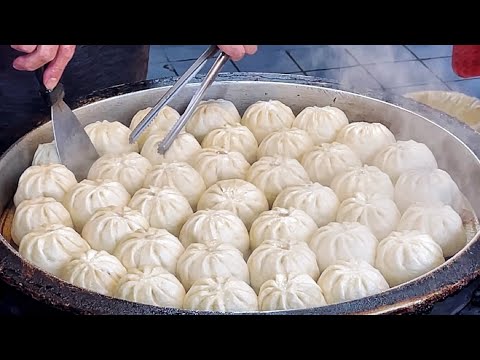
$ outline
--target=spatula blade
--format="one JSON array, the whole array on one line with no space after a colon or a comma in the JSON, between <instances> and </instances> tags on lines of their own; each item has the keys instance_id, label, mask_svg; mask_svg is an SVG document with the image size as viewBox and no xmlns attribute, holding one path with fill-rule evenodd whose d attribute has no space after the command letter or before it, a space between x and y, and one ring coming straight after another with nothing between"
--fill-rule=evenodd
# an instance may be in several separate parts
<instances>
[{"instance_id":1,"label":"spatula blade","mask_svg":"<svg viewBox=\"0 0 480 360\"><path fill-rule=\"evenodd\" d=\"M90 139L84 129L84 128L75 115L63 100L60 100L51 107L51 115L56 146L61 163L74 173L78 181L86 179L90 168L95 161L99 158L98 154Z\"/></svg>"}]
</instances>

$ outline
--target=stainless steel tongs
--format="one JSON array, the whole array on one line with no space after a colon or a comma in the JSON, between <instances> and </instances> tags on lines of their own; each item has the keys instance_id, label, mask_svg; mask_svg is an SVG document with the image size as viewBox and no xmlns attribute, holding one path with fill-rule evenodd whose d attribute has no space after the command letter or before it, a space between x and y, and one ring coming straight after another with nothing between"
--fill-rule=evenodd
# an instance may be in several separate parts
<instances>
[{"instance_id":1,"label":"stainless steel tongs","mask_svg":"<svg viewBox=\"0 0 480 360\"><path fill-rule=\"evenodd\" d=\"M146 128L148 127L160 110L169 103L178 92L201 70L208 60L220 50L216 45L212 45L206 50L166 93L142 120L131 133L129 139L131 143L135 142ZM198 89L192 98L186 109L170 130L162 141L158 144L158 152L163 155L169 148L177 136L190 118L198 104L202 99L207 89L212 83L223 66L229 60L229 56L221 52Z\"/></svg>"}]
</instances>

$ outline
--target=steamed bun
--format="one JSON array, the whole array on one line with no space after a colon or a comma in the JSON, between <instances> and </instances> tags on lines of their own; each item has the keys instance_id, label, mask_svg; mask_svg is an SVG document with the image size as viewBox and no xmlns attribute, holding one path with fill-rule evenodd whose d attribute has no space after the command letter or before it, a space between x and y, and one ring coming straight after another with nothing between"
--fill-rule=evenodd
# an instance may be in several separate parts
<instances>
[{"instance_id":1,"label":"steamed bun","mask_svg":"<svg viewBox=\"0 0 480 360\"><path fill-rule=\"evenodd\" d=\"M143 229L144 230L148 229L149 223L139 211L133 210L126 206L122 207L110 206L101 209L95 212L93 216L86 223L82 230L82 236L90 245L94 250L103 250L112 253L116 246L123 237L137 230Z\"/></svg>"},{"instance_id":2,"label":"steamed bun","mask_svg":"<svg viewBox=\"0 0 480 360\"><path fill-rule=\"evenodd\" d=\"M367 262L360 260L353 260L351 261L338 261L326 268L319 278L318 283L322 289L328 304L333 304L350 301L378 294L389 289L389 285L379 271Z\"/></svg>"},{"instance_id":3,"label":"steamed bun","mask_svg":"<svg viewBox=\"0 0 480 360\"><path fill-rule=\"evenodd\" d=\"M436 159L430 149L424 144L411 140L406 141L398 141L387 146L374 157L373 164L374 165L384 172L389 175L393 183L395 183L403 172L414 169L437 169L438 167Z\"/></svg>"},{"instance_id":4,"label":"steamed bun","mask_svg":"<svg viewBox=\"0 0 480 360\"><path fill-rule=\"evenodd\" d=\"M106 154L120 154L125 153L138 152L139 148L137 143L131 144L130 145L129 138L131 132L128 127L117 121L112 122L105 120L92 123L85 126L85 130L91 141L97 151L98 155L102 156Z\"/></svg>"},{"instance_id":5,"label":"steamed bun","mask_svg":"<svg viewBox=\"0 0 480 360\"><path fill-rule=\"evenodd\" d=\"M230 180L223 180L218 182L207 189L201 197L198 203L198 210L212 209L217 210L228 210L232 212L240 218L249 230L251 225L258 215L269 208L267 200L263 192L254 185L246 181L238 179L232 179Z\"/></svg>"},{"instance_id":6,"label":"steamed bun","mask_svg":"<svg viewBox=\"0 0 480 360\"><path fill-rule=\"evenodd\" d=\"M340 203L335 193L330 188L317 183L310 183L303 185L291 186L286 188L278 194L273 204L274 207L281 207L286 208L291 207L305 211L315 222L318 227L323 226L335 220L338 207Z\"/></svg>"},{"instance_id":7,"label":"steamed bun","mask_svg":"<svg viewBox=\"0 0 480 360\"><path fill-rule=\"evenodd\" d=\"M169 186L177 189L188 201L193 210L195 211L200 197L206 189L205 183L202 177L192 166L185 162L174 162L170 163L165 163L154 166L150 172L146 176L143 187L147 188L151 186L158 187Z\"/></svg>"},{"instance_id":8,"label":"steamed bun","mask_svg":"<svg viewBox=\"0 0 480 360\"><path fill-rule=\"evenodd\" d=\"M313 140L315 145L320 145L323 143L329 143L334 141L339 131L350 122L344 112L338 108L330 106L319 107L315 106L311 106L304 109L297 115L292 126L307 131Z\"/></svg>"},{"instance_id":9,"label":"steamed bun","mask_svg":"<svg viewBox=\"0 0 480 360\"><path fill-rule=\"evenodd\" d=\"M295 118L294 114L290 107L277 100L271 100L267 101L258 101L247 108L241 120L241 124L249 128L249 129L254 135L259 145L267 135L277 130L284 128L290 128Z\"/></svg>"},{"instance_id":10,"label":"steamed bun","mask_svg":"<svg viewBox=\"0 0 480 360\"><path fill-rule=\"evenodd\" d=\"M193 243L205 243L212 240L218 240L232 245L242 252L245 257L248 255L249 245L249 234L242 220L229 210L217 210L208 209L201 210L192 215L183 226L180 233L179 238L183 246L187 247Z\"/></svg>"},{"instance_id":11,"label":"steamed bun","mask_svg":"<svg viewBox=\"0 0 480 360\"><path fill-rule=\"evenodd\" d=\"M301 162L302 166L304 167L312 181L316 182L329 187L334 177L345 172L351 168L361 167L362 163L355 153L346 145L335 142L328 144L327 143L314 147L303 155Z\"/></svg>"},{"instance_id":12,"label":"steamed bun","mask_svg":"<svg viewBox=\"0 0 480 360\"><path fill-rule=\"evenodd\" d=\"M222 99L209 99L211 100L201 101L193 113L186 125L186 131L192 134L200 142L202 142L203 138L211 131L215 129L220 128L226 125L234 125L240 122L241 118L235 106L232 102Z\"/></svg>"},{"instance_id":13,"label":"steamed bun","mask_svg":"<svg viewBox=\"0 0 480 360\"><path fill-rule=\"evenodd\" d=\"M270 206L271 206L280 192L290 186L307 184L310 180L305 170L297 160L283 157L271 157L267 156L260 159L250 167L246 176L246 180L253 184L264 192Z\"/></svg>"},{"instance_id":14,"label":"steamed bun","mask_svg":"<svg viewBox=\"0 0 480 360\"><path fill-rule=\"evenodd\" d=\"M105 295L113 296L120 280L127 272L127 271L117 258L105 251L99 251L91 249L72 260L64 266L61 272L62 279L76 286L98 293Z\"/></svg>"},{"instance_id":15,"label":"steamed bun","mask_svg":"<svg viewBox=\"0 0 480 360\"><path fill-rule=\"evenodd\" d=\"M245 282L232 277L216 277L200 279L194 283L186 295L183 306L185 309L194 310L225 312L245 312L258 310L258 303L257 296L253 289Z\"/></svg>"},{"instance_id":16,"label":"steamed bun","mask_svg":"<svg viewBox=\"0 0 480 360\"><path fill-rule=\"evenodd\" d=\"M177 238L166 230L162 229L150 228L146 230L142 229L137 230L123 237L117 245L113 253L114 256L118 258L127 269L135 268L142 269L145 267L161 267L175 275L178 260L185 250L183 246Z\"/></svg>"},{"instance_id":17,"label":"steamed bun","mask_svg":"<svg viewBox=\"0 0 480 360\"><path fill-rule=\"evenodd\" d=\"M171 107L167 105L160 110L152 121L149 125L140 136L138 139L138 143L140 150L148 138L149 137L157 132L162 131L169 131L176 121L180 118L180 114L176 110ZM133 116L129 127L132 132L136 127L150 111L152 108L148 107L140 110ZM182 132L184 131L182 128Z\"/></svg>"},{"instance_id":18,"label":"steamed bun","mask_svg":"<svg viewBox=\"0 0 480 360\"><path fill-rule=\"evenodd\" d=\"M260 158L267 156L278 156L300 160L303 154L308 151L313 147L313 142L309 134L305 130L294 128L288 128L284 129L280 129L271 133L264 138L259 146L257 153L257 157Z\"/></svg>"},{"instance_id":19,"label":"steamed bun","mask_svg":"<svg viewBox=\"0 0 480 360\"><path fill-rule=\"evenodd\" d=\"M254 250L247 261L250 277L251 285L258 294L261 287L266 281L275 279L276 275L281 274L306 274L316 281L319 275L319 269L316 262L315 255L305 242L292 242L276 240L266 240Z\"/></svg>"},{"instance_id":20,"label":"steamed bun","mask_svg":"<svg viewBox=\"0 0 480 360\"><path fill-rule=\"evenodd\" d=\"M373 166L364 165L363 167L353 168L343 173L338 175L332 180L331 187L338 197L340 201L342 201L355 195L355 193L360 192L366 194L366 195L379 194L392 199L394 198L394 186L388 175L384 173L379 169Z\"/></svg>"},{"instance_id":21,"label":"steamed bun","mask_svg":"<svg viewBox=\"0 0 480 360\"><path fill-rule=\"evenodd\" d=\"M315 221L304 211L292 207L286 208L275 207L271 210L261 213L253 223L250 232L250 248L253 250L259 246L264 240L276 239L290 241L301 241L305 242L309 240L311 236L317 228Z\"/></svg>"},{"instance_id":22,"label":"steamed bun","mask_svg":"<svg viewBox=\"0 0 480 360\"><path fill-rule=\"evenodd\" d=\"M34 154L33 160L31 165L39 165L60 164L61 162L57 150L56 146L55 141L49 143L39 144Z\"/></svg>"},{"instance_id":23,"label":"steamed bun","mask_svg":"<svg viewBox=\"0 0 480 360\"><path fill-rule=\"evenodd\" d=\"M117 288L114 294L115 297L134 302L155 306L177 308L182 308L183 302L185 295L185 290L182 285L175 276L160 267L155 267L147 266L141 270L135 269L130 269L128 273L119 279Z\"/></svg>"},{"instance_id":24,"label":"steamed bun","mask_svg":"<svg viewBox=\"0 0 480 360\"><path fill-rule=\"evenodd\" d=\"M395 137L387 127L379 123L355 122L342 128L338 133L335 141L342 143L350 147L359 157L362 162L368 164L372 164L374 157L387 146L395 142Z\"/></svg>"},{"instance_id":25,"label":"steamed bun","mask_svg":"<svg viewBox=\"0 0 480 360\"><path fill-rule=\"evenodd\" d=\"M59 224L54 224L40 227L24 236L19 247L19 252L22 257L34 264L43 270L57 276L60 274L62 267L72 259L80 255L90 249L88 243L83 239L72 228Z\"/></svg>"},{"instance_id":26,"label":"steamed bun","mask_svg":"<svg viewBox=\"0 0 480 360\"><path fill-rule=\"evenodd\" d=\"M130 194L131 196L142 187L145 177L152 167L149 161L138 153L132 152L133 153L113 154L109 154L102 156L93 163L88 173L87 179L92 180L102 180L109 179L121 183Z\"/></svg>"},{"instance_id":27,"label":"steamed bun","mask_svg":"<svg viewBox=\"0 0 480 360\"><path fill-rule=\"evenodd\" d=\"M431 205L439 202L452 207L457 213L461 213L463 209L463 197L457 185L448 173L440 169L414 169L402 173L397 181L395 188L395 201L400 211L403 212L411 205L415 203L423 203Z\"/></svg>"},{"instance_id":28,"label":"steamed bun","mask_svg":"<svg viewBox=\"0 0 480 360\"><path fill-rule=\"evenodd\" d=\"M226 125L220 128L213 130L206 135L201 144L203 148L207 148L218 147L230 152L231 151L240 152L250 164L254 163L257 158L256 153L257 155L258 144L252 132L247 127L240 124L235 124L233 125Z\"/></svg>"},{"instance_id":29,"label":"steamed bun","mask_svg":"<svg viewBox=\"0 0 480 360\"><path fill-rule=\"evenodd\" d=\"M384 195L378 194L372 194L368 195L361 193L356 193L353 197L345 199L340 205L338 211L336 219L339 222L357 222L368 227L377 239L382 239L389 235L397 226L400 220L401 215L394 201Z\"/></svg>"},{"instance_id":30,"label":"steamed bun","mask_svg":"<svg viewBox=\"0 0 480 360\"><path fill-rule=\"evenodd\" d=\"M467 239L466 232L461 217L448 205L443 205L439 203L430 205L424 204L412 204L403 214L398 225L398 230L417 230L430 235L435 242L442 248L444 256L449 257L454 255L467 244Z\"/></svg>"},{"instance_id":31,"label":"steamed bun","mask_svg":"<svg viewBox=\"0 0 480 360\"><path fill-rule=\"evenodd\" d=\"M445 261L441 247L427 234L414 230L407 230L393 232L379 243L376 256L375 267L380 271L387 281L392 287L414 279L430 271L443 264Z\"/></svg>"},{"instance_id":32,"label":"steamed bun","mask_svg":"<svg viewBox=\"0 0 480 360\"><path fill-rule=\"evenodd\" d=\"M198 152L195 157L194 166L197 171L202 177L207 188L222 180L235 179L245 179L247 172L250 167L250 165L241 153L232 151L228 151L218 148L206 148Z\"/></svg>"},{"instance_id":33,"label":"steamed bun","mask_svg":"<svg viewBox=\"0 0 480 360\"><path fill-rule=\"evenodd\" d=\"M67 192L78 183L75 176L68 168L61 164L50 164L48 165L41 165L31 166L24 171L20 177L14 197L14 203L16 207L23 201L29 199L33 199L37 197L50 197L60 202L62 202Z\"/></svg>"},{"instance_id":34,"label":"steamed bun","mask_svg":"<svg viewBox=\"0 0 480 360\"><path fill-rule=\"evenodd\" d=\"M152 165L156 165L164 163L177 162L185 162L190 163L197 152L202 149L200 145L193 135L185 132L178 134L169 149L163 154L158 153L158 146L168 133L167 131L157 131L148 138L144 144L141 151L141 155L148 159Z\"/></svg>"},{"instance_id":35,"label":"steamed bun","mask_svg":"<svg viewBox=\"0 0 480 360\"><path fill-rule=\"evenodd\" d=\"M305 274L277 274L274 279L266 281L260 288L258 299L260 311L285 310L312 308L327 305L321 288L311 277Z\"/></svg>"},{"instance_id":36,"label":"steamed bun","mask_svg":"<svg viewBox=\"0 0 480 360\"><path fill-rule=\"evenodd\" d=\"M40 197L29 200L22 201L16 209L15 212L12 223L11 234L13 240L18 246L24 236L42 226L46 225L59 224L73 228L73 223L70 214L61 203L52 198L44 197Z\"/></svg>"},{"instance_id":37,"label":"steamed bun","mask_svg":"<svg viewBox=\"0 0 480 360\"><path fill-rule=\"evenodd\" d=\"M168 186L158 187L151 186L148 188L142 188L136 192L129 203L130 208L140 211L149 222L150 226L161 229L165 229L174 235L178 236L182 227L187 220L193 213L193 211L187 199L176 189Z\"/></svg>"},{"instance_id":38,"label":"steamed bun","mask_svg":"<svg viewBox=\"0 0 480 360\"><path fill-rule=\"evenodd\" d=\"M204 278L221 277L233 277L243 281L249 284L249 270L241 252L231 244L212 240L205 243L193 243L188 246L185 251L180 257L177 264L177 275L187 291L196 281Z\"/></svg>"},{"instance_id":39,"label":"steamed bun","mask_svg":"<svg viewBox=\"0 0 480 360\"><path fill-rule=\"evenodd\" d=\"M333 222L318 229L312 236L308 243L312 251L315 253L318 266L321 272L339 260L363 260L372 265L375 263L375 259L378 241L367 227L358 223L339 223Z\"/></svg>"},{"instance_id":40,"label":"steamed bun","mask_svg":"<svg viewBox=\"0 0 480 360\"><path fill-rule=\"evenodd\" d=\"M109 180L84 180L75 185L66 193L63 204L69 212L71 216L76 230L80 233L86 223L93 215L99 209L110 206L126 206L130 199L130 195L121 183Z\"/></svg>"}]
</instances>

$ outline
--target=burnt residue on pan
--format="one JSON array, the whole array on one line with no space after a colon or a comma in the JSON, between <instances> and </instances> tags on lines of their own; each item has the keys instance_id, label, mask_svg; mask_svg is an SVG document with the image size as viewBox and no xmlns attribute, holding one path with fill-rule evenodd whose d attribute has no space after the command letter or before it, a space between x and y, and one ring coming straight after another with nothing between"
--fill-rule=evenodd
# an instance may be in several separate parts
<instances>
[{"instance_id":1,"label":"burnt residue on pan","mask_svg":"<svg viewBox=\"0 0 480 360\"><path fill-rule=\"evenodd\" d=\"M397 314L420 313L428 311L434 303L446 298L468 284L480 274L480 241L474 239L467 248L448 261L444 266L416 280L377 295L349 302L317 308L300 310L259 313L260 314L325 315L336 314ZM33 298L74 314L140 314L144 315L155 314L161 315L180 314L206 315L212 313L163 308L134 303L108 297L75 287L34 267L19 257L17 251L2 238L0 244L0 275L5 282L19 289ZM426 117L435 118L437 123L445 129L456 135L459 139L468 144L473 152L480 156L480 144L477 134L466 126L448 116L408 99L391 94L375 92L355 92L391 103L410 110L417 111ZM219 74L217 81L254 81L291 83L351 91L347 89L343 89L336 83L321 79L297 75L290 75L243 73ZM73 104L73 108L79 107L112 97L144 90L172 85L177 78L144 81L133 84L126 84L95 92ZM197 76L193 82L200 82L204 76Z\"/></svg>"}]
</instances>

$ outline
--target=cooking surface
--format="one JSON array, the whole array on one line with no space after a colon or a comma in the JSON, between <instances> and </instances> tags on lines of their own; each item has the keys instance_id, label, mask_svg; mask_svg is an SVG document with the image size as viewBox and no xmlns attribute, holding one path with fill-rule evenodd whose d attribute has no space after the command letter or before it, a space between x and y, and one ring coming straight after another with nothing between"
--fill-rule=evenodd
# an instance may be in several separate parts
<instances>
[{"instance_id":1,"label":"cooking surface","mask_svg":"<svg viewBox=\"0 0 480 360\"><path fill-rule=\"evenodd\" d=\"M3 283L0 283L0 315L66 315L66 313L55 309L42 303L35 301ZM480 287L480 279L477 279L458 293L437 304L426 314L435 315L445 315L449 314L468 315L480 315L480 288L477 292L476 289Z\"/></svg>"},{"instance_id":2,"label":"cooking surface","mask_svg":"<svg viewBox=\"0 0 480 360\"><path fill-rule=\"evenodd\" d=\"M0 290L0 312L4 313L25 314L48 314L57 313L56 311L33 301L15 291L10 289L3 285ZM429 313L442 314L461 313L463 308L463 313L479 312L475 305L478 303L477 298L473 298L474 290L480 285L480 281L473 284L454 296L435 306Z\"/></svg>"}]
</instances>

